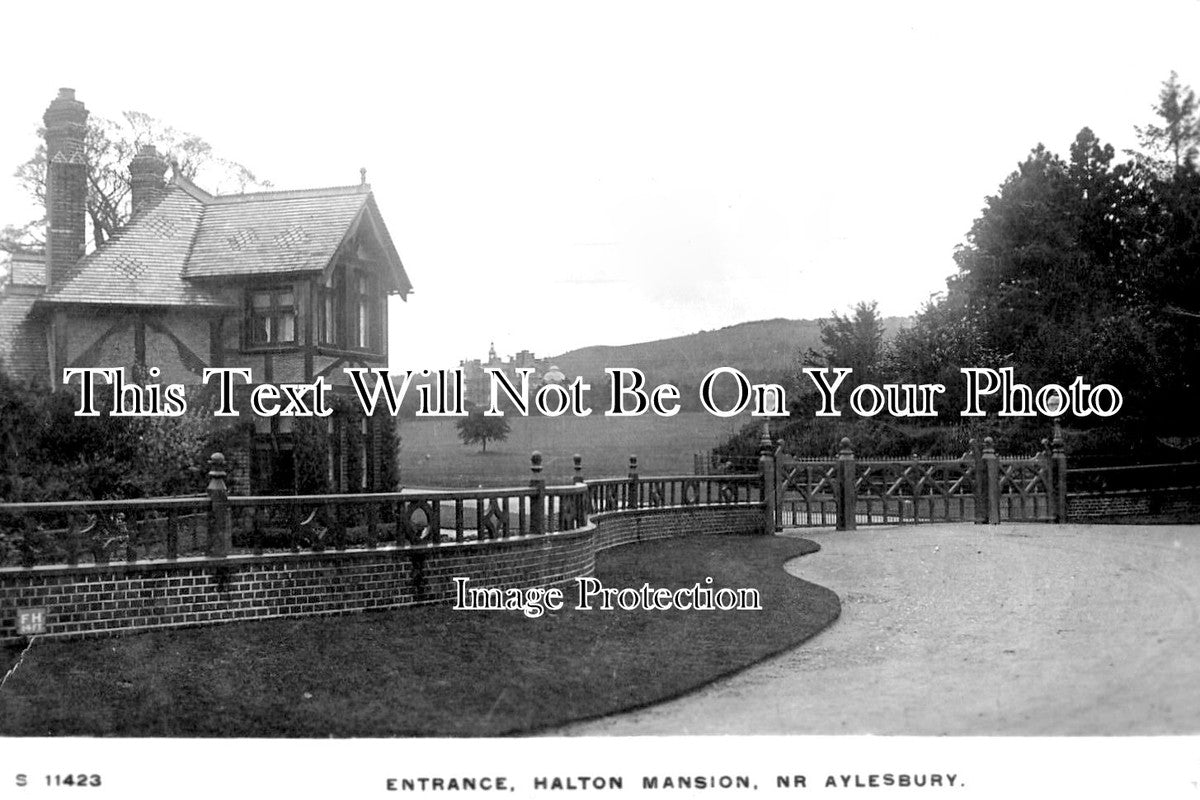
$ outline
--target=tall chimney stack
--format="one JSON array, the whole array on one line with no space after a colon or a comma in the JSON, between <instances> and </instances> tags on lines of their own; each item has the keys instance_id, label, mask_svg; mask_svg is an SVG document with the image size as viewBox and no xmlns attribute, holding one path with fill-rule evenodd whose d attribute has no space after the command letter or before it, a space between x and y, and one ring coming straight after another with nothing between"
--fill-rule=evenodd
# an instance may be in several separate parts
<instances>
[{"instance_id":1,"label":"tall chimney stack","mask_svg":"<svg viewBox=\"0 0 1200 800\"><path fill-rule=\"evenodd\" d=\"M62 88L43 116L47 149L47 202L48 224L46 251L47 287L57 284L84 253L87 185L84 145L88 112L83 103L76 100L74 89Z\"/></svg>"},{"instance_id":2,"label":"tall chimney stack","mask_svg":"<svg viewBox=\"0 0 1200 800\"><path fill-rule=\"evenodd\" d=\"M167 165L154 145L142 145L130 163L132 213L136 214L146 203L165 188L164 177Z\"/></svg>"}]
</instances>

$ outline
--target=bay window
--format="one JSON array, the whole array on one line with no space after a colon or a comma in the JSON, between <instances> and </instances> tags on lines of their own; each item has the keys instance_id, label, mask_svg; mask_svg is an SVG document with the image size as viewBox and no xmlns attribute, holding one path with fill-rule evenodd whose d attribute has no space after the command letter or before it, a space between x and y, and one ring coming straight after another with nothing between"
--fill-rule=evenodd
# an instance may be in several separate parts
<instances>
[{"instance_id":1,"label":"bay window","mask_svg":"<svg viewBox=\"0 0 1200 800\"><path fill-rule=\"evenodd\" d=\"M377 301L373 277L366 272L358 271L355 276L355 287L356 291L355 304L355 347L374 351L377 350L375 333L376 319L375 309Z\"/></svg>"},{"instance_id":2,"label":"bay window","mask_svg":"<svg viewBox=\"0 0 1200 800\"><path fill-rule=\"evenodd\" d=\"M345 296L344 269L338 268L333 271L325 282L318 289L316 302L318 343L337 347L344 346L345 340Z\"/></svg>"}]
</instances>

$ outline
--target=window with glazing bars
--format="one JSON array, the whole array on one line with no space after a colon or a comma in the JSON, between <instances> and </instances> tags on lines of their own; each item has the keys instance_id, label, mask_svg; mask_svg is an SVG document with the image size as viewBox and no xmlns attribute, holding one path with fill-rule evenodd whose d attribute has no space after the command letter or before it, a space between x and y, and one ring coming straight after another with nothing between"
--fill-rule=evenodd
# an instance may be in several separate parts
<instances>
[{"instance_id":1,"label":"window with glazing bars","mask_svg":"<svg viewBox=\"0 0 1200 800\"><path fill-rule=\"evenodd\" d=\"M247 340L249 345L262 345L282 343L294 343L296 339L296 319L295 296L291 287L250 290L248 299L247 320L248 333Z\"/></svg>"}]
</instances>

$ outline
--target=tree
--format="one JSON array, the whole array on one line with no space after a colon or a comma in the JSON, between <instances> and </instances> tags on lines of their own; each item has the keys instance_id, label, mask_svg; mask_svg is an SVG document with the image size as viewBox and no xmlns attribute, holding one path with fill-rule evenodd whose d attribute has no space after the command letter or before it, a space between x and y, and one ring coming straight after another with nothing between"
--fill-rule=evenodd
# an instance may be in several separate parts
<instances>
[{"instance_id":1,"label":"tree","mask_svg":"<svg viewBox=\"0 0 1200 800\"><path fill-rule=\"evenodd\" d=\"M799 352L800 367L850 368L852 372L845 379L838 390L844 396L862 383L878 381L885 363L884 328L875 303L862 301L855 305L845 317L834 310L830 317L818 321L822 346L820 350L811 348ZM811 419L820 406L820 396L809 378L801 374L797 378L798 388L789 406L789 414L811 423Z\"/></svg>"},{"instance_id":2,"label":"tree","mask_svg":"<svg viewBox=\"0 0 1200 800\"><path fill-rule=\"evenodd\" d=\"M478 407L471 407L467 416L459 419L456 423L458 434L464 445L470 445L476 443L481 443L483 452L486 452L487 442L492 441L504 441L511 430L507 420L501 416L485 416L482 409Z\"/></svg>"},{"instance_id":3,"label":"tree","mask_svg":"<svg viewBox=\"0 0 1200 800\"><path fill-rule=\"evenodd\" d=\"M953 291L932 298L925 304L911 325L899 331L888 347L886 373L891 380L903 383L942 384L947 390L935 399L935 407L941 416L954 420L966 405L965 387L960 370L965 367L993 367L1007 365L1002 355L988 348L982 340L980 323L960 292Z\"/></svg>"},{"instance_id":4,"label":"tree","mask_svg":"<svg viewBox=\"0 0 1200 800\"><path fill-rule=\"evenodd\" d=\"M1195 165L1200 145L1200 110L1195 93L1191 88L1180 84L1177 73L1172 71L1168 80L1163 82L1158 104L1153 107L1155 114L1162 120L1162 124L1153 124L1135 128L1141 146L1157 154L1167 153L1173 162L1174 170Z\"/></svg>"},{"instance_id":5,"label":"tree","mask_svg":"<svg viewBox=\"0 0 1200 800\"><path fill-rule=\"evenodd\" d=\"M955 256L960 272L949 284L948 302L962 306L978 330L980 347L1023 367L1030 379L1058 382L1078 374L1098 372L1092 345L1099 325L1115 317L1143 314L1145 247L1151 235L1151 203L1140 168L1132 162L1113 166L1114 148L1102 144L1089 128L1078 133L1067 162L1040 144L987 202Z\"/></svg>"},{"instance_id":6,"label":"tree","mask_svg":"<svg viewBox=\"0 0 1200 800\"><path fill-rule=\"evenodd\" d=\"M128 220L130 213L130 193L129 164L142 145L154 145L171 166L171 174L202 182L213 191L243 191L271 186L242 164L217 156L210 144L200 137L177 129L143 112L125 111L118 120L89 116L84 144L88 170L87 222L94 246L101 245ZM40 216L21 225L9 225L0 230L0 251L12 252L42 246L45 240L46 160L45 144L41 141L31 157L17 168L14 174L18 184L42 211Z\"/></svg>"},{"instance_id":7,"label":"tree","mask_svg":"<svg viewBox=\"0 0 1200 800\"><path fill-rule=\"evenodd\" d=\"M803 357L805 361L823 366L852 368L853 373L847 380L850 386L877 379L884 360L884 327L875 301L857 303L849 315L843 316L834 311L830 318L819 321L823 350L809 350Z\"/></svg>"},{"instance_id":8,"label":"tree","mask_svg":"<svg viewBox=\"0 0 1200 800\"><path fill-rule=\"evenodd\" d=\"M1195 161L1193 124L1196 114L1194 97L1173 78L1166 83L1157 111L1167 124L1138 130L1153 134L1146 142L1157 147L1165 142L1180 167L1144 156L1116 164L1114 151L1086 127L1076 136L1066 160L1039 144L1001 185L954 254L959 272L948 280L946 294L923 309L915 325L896 339L891 371L903 380L944 383L952 393L959 380L950 380L961 366L1013 367L1022 383L1067 385L1077 374L1090 383L1113 383L1126 397L1119 423L1148 430L1197 424L1194 409L1200 387L1196 349L1200 344L1200 275L1195 268L1200 251L1200 172L1182 167Z\"/></svg>"},{"instance_id":9,"label":"tree","mask_svg":"<svg viewBox=\"0 0 1200 800\"><path fill-rule=\"evenodd\" d=\"M1126 400L1117 418L1072 418L1071 426L1114 425L1125 442L1152 441L1158 435L1200 432L1200 269L1200 164L1200 103L1173 73L1154 108L1159 123L1137 129L1150 153L1130 153L1131 160L1117 163L1114 150L1086 127L1078 132L1065 159L1039 144L998 187L954 254L958 271L947 279L947 290L927 303L913 323L888 344L877 370L891 382L944 384L947 392L936 401L942 423L956 421L965 404L961 367L1012 367L1018 381L1035 386L1053 382L1066 386L1078 375L1090 384L1112 383ZM805 355L823 365L854 367L870 362L872 336L856 334L856 320L869 317L861 303L852 316L835 316L821 325L823 349ZM799 395L783 435L798 452L828 452L838 441L825 428L809 422L817 403L813 393ZM860 453L866 446L889 450L888 435L875 419L842 423ZM1022 419L987 422L990 436L1005 422L1005 437L1046 434L1039 420L1020 430ZM752 430L732 444L752 453L756 443ZM913 438L913 449L927 450Z\"/></svg>"}]
</instances>

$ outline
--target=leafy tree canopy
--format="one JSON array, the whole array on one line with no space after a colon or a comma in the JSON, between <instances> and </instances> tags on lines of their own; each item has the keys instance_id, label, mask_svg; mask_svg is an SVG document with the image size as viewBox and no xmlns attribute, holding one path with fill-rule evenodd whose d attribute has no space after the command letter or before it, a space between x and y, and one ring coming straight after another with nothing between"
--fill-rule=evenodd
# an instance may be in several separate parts
<instances>
[{"instance_id":1,"label":"leafy tree canopy","mask_svg":"<svg viewBox=\"0 0 1200 800\"><path fill-rule=\"evenodd\" d=\"M1080 129L1064 157L1039 143L1000 185L955 251L956 273L948 278L946 291L929 300L912 325L883 346L872 304L861 303L848 315L835 314L822 325L822 348L803 354L807 364L854 367L856 374L844 387L863 382L942 383L947 389L937 402L940 418L902 421L908 428L925 424L955 425L964 403L961 367L1012 367L1018 380L1036 387L1050 382L1068 386L1078 375L1091 384L1113 383L1126 400L1117 418L1069 420L1078 431L1098 422L1130 443L1200 431L1200 233L1200 111L1194 92L1172 74L1160 91L1153 123L1137 129L1143 149L1123 160L1089 128ZM801 395L782 431L802 452L821 452L837 442L812 422L812 397ZM900 429L881 417L842 421L859 448L925 450L916 439L883 446ZM1003 429L1009 442L1036 441L1046 433L1040 420L992 420L988 431ZM960 442L952 437L940 449L951 454Z\"/></svg>"},{"instance_id":2,"label":"leafy tree canopy","mask_svg":"<svg viewBox=\"0 0 1200 800\"><path fill-rule=\"evenodd\" d=\"M1086 127L1075 138L1065 159L1039 144L1001 185L954 254L958 272L948 280L947 292L923 309L915 325L898 336L889 369L901 377L956 385L950 379L960 366L1012 366L1027 384L1068 383L1077 375L1118 386L1127 399L1121 422L1137 425L1194 425L1200 367L1195 357L1200 341L1200 179L1195 158L1200 136L1194 93L1173 75L1165 83L1155 110L1159 122L1137 129L1146 152L1117 163L1114 150Z\"/></svg>"},{"instance_id":3,"label":"leafy tree canopy","mask_svg":"<svg viewBox=\"0 0 1200 800\"><path fill-rule=\"evenodd\" d=\"M458 434L464 445L481 444L484 453L489 441L504 441L510 433L510 427L507 419L501 416L490 417L485 415L482 408L473 406L469 409L468 416L460 418L456 421L456 427Z\"/></svg>"},{"instance_id":4,"label":"leafy tree canopy","mask_svg":"<svg viewBox=\"0 0 1200 800\"><path fill-rule=\"evenodd\" d=\"M1200 110L1195 93L1191 88L1180 84L1177 73L1172 71L1168 80L1163 83L1158 102L1152 109L1161 121L1136 128L1140 145L1149 152L1148 157L1177 170L1188 167L1195 168L1200 147ZM1170 161L1162 160L1165 155Z\"/></svg>"},{"instance_id":5,"label":"leafy tree canopy","mask_svg":"<svg viewBox=\"0 0 1200 800\"><path fill-rule=\"evenodd\" d=\"M851 368L855 371L851 377L856 383L875 379L884 360L884 327L875 301L867 302L863 301L856 304L849 314L843 316L834 310L830 318L820 320L821 350L811 349L800 359L808 365Z\"/></svg>"}]
</instances>

